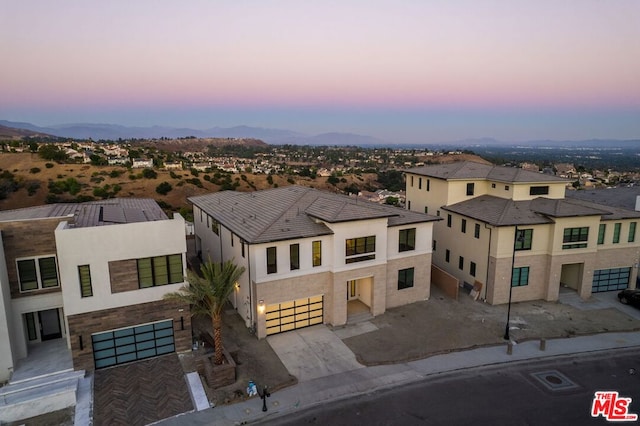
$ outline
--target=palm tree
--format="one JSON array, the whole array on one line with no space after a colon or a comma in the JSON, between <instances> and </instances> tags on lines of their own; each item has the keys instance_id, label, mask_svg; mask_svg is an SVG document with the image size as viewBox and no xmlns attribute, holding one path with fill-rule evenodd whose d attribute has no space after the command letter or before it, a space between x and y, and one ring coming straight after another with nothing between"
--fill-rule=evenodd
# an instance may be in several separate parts
<instances>
[{"instance_id":1,"label":"palm tree","mask_svg":"<svg viewBox=\"0 0 640 426\"><path fill-rule=\"evenodd\" d=\"M200 266L202 277L191 271L187 272L188 285L183 286L179 291L166 294L163 298L182 301L191 305L191 314L210 316L212 322L215 351L214 363L218 365L223 363L222 324L222 313L224 306L234 289L235 284L246 269L242 266L238 266L231 260L221 263L215 263L210 260Z\"/></svg>"}]
</instances>

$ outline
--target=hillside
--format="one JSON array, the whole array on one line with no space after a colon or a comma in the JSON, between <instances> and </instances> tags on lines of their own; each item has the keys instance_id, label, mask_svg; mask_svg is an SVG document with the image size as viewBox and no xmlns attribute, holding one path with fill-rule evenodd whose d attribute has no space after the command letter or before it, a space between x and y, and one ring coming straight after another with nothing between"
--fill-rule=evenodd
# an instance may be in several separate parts
<instances>
[{"instance_id":1,"label":"hillside","mask_svg":"<svg viewBox=\"0 0 640 426\"><path fill-rule=\"evenodd\" d=\"M42 137L54 137L47 134L25 129L16 128L0 125L0 140L21 140L27 137L39 136Z\"/></svg>"}]
</instances>

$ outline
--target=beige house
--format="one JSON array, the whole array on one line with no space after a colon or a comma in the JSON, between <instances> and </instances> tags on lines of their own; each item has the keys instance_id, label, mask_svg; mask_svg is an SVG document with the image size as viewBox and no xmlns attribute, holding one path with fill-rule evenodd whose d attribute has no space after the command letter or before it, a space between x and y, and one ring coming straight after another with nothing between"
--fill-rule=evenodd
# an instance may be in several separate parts
<instances>
[{"instance_id":1,"label":"beige house","mask_svg":"<svg viewBox=\"0 0 640 426\"><path fill-rule=\"evenodd\" d=\"M594 292L617 290L635 286L640 255L640 238L637 234L637 223L640 218L640 212L576 199L565 199L566 179L518 169L466 162L412 168L406 171L407 208L412 211L434 214L444 218L434 226L433 263L458 279L462 286L469 287L477 282L483 286L479 296L492 304L507 303L511 285L513 301L544 299L550 301L557 300L561 288L571 289L586 299Z\"/></svg>"},{"instance_id":2,"label":"beige house","mask_svg":"<svg viewBox=\"0 0 640 426\"><path fill-rule=\"evenodd\" d=\"M155 201L150 199L112 199L96 202L55 204L0 212L0 341L0 383L9 379L19 359L26 358L45 341L60 339L70 349L75 370L92 370L173 352L190 351L192 345L189 305L163 300L164 293L176 291L185 283L186 259L185 220L177 214L170 220Z\"/></svg>"},{"instance_id":3,"label":"beige house","mask_svg":"<svg viewBox=\"0 0 640 426\"><path fill-rule=\"evenodd\" d=\"M251 329L260 337L321 323L343 325L355 315L379 315L388 308L426 299L430 294L432 226L438 217L365 201L359 198L340 195L298 186L292 186L249 193L226 191L188 198L193 205L196 246L203 260L221 261L231 259L246 268L230 301Z\"/></svg>"}]
</instances>

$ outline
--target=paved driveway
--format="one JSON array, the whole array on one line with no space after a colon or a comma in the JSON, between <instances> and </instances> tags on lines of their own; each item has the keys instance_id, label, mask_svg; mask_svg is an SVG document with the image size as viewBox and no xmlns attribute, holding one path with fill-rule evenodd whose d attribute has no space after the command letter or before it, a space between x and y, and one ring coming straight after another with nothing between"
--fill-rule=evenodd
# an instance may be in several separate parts
<instances>
[{"instance_id":1,"label":"paved driveway","mask_svg":"<svg viewBox=\"0 0 640 426\"><path fill-rule=\"evenodd\" d=\"M357 369L364 367L357 362L354 354L342 341L342 340L324 325L313 326L267 337L267 341L279 357L289 372L301 382Z\"/></svg>"}]
</instances>

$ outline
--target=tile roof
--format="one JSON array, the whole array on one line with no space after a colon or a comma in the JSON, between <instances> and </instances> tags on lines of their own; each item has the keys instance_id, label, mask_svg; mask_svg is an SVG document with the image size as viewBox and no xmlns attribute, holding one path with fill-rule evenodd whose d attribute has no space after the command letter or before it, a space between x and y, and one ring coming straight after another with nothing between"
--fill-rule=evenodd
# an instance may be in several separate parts
<instances>
[{"instance_id":1,"label":"tile roof","mask_svg":"<svg viewBox=\"0 0 640 426\"><path fill-rule=\"evenodd\" d=\"M126 223L167 220L167 216L153 199L129 198L116 198L82 203L58 203L12 210L0 211L0 222L38 219L70 217L75 224L75 227L87 227Z\"/></svg>"},{"instance_id":2,"label":"tile roof","mask_svg":"<svg viewBox=\"0 0 640 426\"><path fill-rule=\"evenodd\" d=\"M457 180L484 179L494 181L512 183L562 182L564 183L568 181L567 179L526 170L519 168L489 165L467 161L425 166L408 169L406 172L426 176L449 180Z\"/></svg>"},{"instance_id":3,"label":"tile roof","mask_svg":"<svg viewBox=\"0 0 640 426\"><path fill-rule=\"evenodd\" d=\"M483 195L472 199L444 207L443 210L456 213L496 226L530 225L552 223L554 218L578 217L600 215L603 220L610 220L634 217L640 217L640 212L630 211L613 207L604 206L580 200L552 199L541 197L530 200L516 201L487 195Z\"/></svg>"},{"instance_id":4,"label":"tile roof","mask_svg":"<svg viewBox=\"0 0 640 426\"><path fill-rule=\"evenodd\" d=\"M594 203L617 207L629 210L635 210L637 196L640 197L640 186L634 186L600 189L578 190L565 190L565 197L568 198L579 199L594 202Z\"/></svg>"},{"instance_id":5,"label":"tile roof","mask_svg":"<svg viewBox=\"0 0 640 426\"><path fill-rule=\"evenodd\" d=\"M395 226L440 220L440 218L387 205L376 204L357 198L299 186L284 187L248 193L244 192L226 191L191 197L187 199L248 243L258 243L333 234L332 230L322 222L333 223L382 218L388 218L388 226Z\"/></svg>"}]
</instances>

